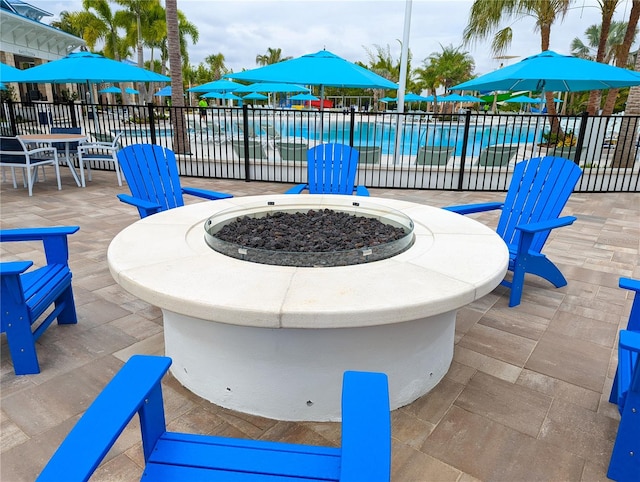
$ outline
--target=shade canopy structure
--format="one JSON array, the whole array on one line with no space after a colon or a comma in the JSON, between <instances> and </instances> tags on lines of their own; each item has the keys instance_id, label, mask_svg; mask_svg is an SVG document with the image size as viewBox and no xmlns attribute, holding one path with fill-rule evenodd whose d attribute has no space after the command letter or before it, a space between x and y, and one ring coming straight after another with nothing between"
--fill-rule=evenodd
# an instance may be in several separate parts
<instances>
[{"instance_id":1,"label":"shade canopy structure","mask_svg":"<svg viewBox=\"0 0 640 482\"><path fill-rule=\"evenodd\" d=\"M171 86L166 86L164 87L154 94L154 96L163 97L169 97L172 95L172 91Z\"/></svg>"},{"instance_id":2,"label":"shade canopy structure","mask_svg":"<svg viewBox=\"0 0 640 482\"><path fill-rule=\"evenodd\" d=\"M299 93L301 94L297 94L290 97L290 100L299 101L316 101L321 100L316 96L311 94L305 93Z\"/></svg>"},{"instance_id":3,"label":"shade canopy structure","mask_svg":"<svg viewBox=\"0 0 640 482\"><path fill-rule=\"evenodd\" d=\"M640 73L608 65L571 56L561 55L551 51L544 51L539 54L528 57L519 62L452 87L451 90L533 91L554 92L598 90L640 85Z\"/></svg>"},{"instance_id":4,"label":"shade canopy structure","mask_svg":"<svg viewBox=\"0 0 640 482\"><path fill-rule=\"evenodd\" d=\"M121 89L117 87L113 86L109 86L111 87L104 88L99 90L98 92L101 93L110 93L119 94L121 93Z\"/></svg>"},{"instance_id":5,"label":"shade canopy structure","mask_svg":"<svg viewBox=\"0 0 640 482\"><path fill-rule=\"evenodd\" d=\"M380 102L387 103L397 102L397 98L394 98L392 97L387 96L380 99L379 100Z\"/></svg>"},{"instance_id":6,"label":"shade canopy structure","mask_svg":"<svg viewBox=\"0 0 640 482\"><path fill-rule=\"evenodd\" d=\"M374 88L398 89L396 84L362 67L348 61L326 50L322 50L312 54L307 54L297 58L246 71L226 75L225 77L243 81L260 82L281 82L308 85L343 87Z\"/></svg>"},{"instance_id":7,"label":"shade canopy structure","mask_svg":"<svg viewBox=\"0 0 640 482\"><path fill-rule=\"evenodd\" d=\"M126 88L125 89L125 93L133 95L135 95L139 94L139 91L135 89L128 87Z\"/></svg>"},{"instance_id":8,"label":"shade canopy structure","mask_svg":"<svg viewBox=\"0 0 640 482\"><path fill-rule=\"evenodd\" d=\"M197 86L188 89L189 92L232 92L243 85L241 84L224 79L220 79L215 81L210 82Z\"/></svg>"},{"instance_id":9,"label":"shade canopy structure","mask_svg":"<svg viewBox=\"0 0 640 482\"><path fill-rule=\"evenodd\" d=\"M121 82L125 81L138 82L166 82L171 81L169 77L122 62L107 58L101 55L89 52L73 52L63 58L21 71L23 75L18 82L41 83L84 83Z\"/></svg>"},{"instance_id":10,"label":"shade canopy structure","mask_svg":"<svg viewBox=\"0 0 640 482\"><path fill-rule=\"evenodd\" d=\"M0 62L0 80L2 83L15 82L20 82L24 74L23 73L24 71L11 66Z\"/></svg>"},{"instance_id":11,"label":"shade canopy structure","mask_svg":"<svg viewBox=\"0 0 640 482\"><path fill-rule=\"evenodd\" d=\"M483 103L486 101L482 99L482 98L471 95L464 95L464 101L469 102L476 102Z\"/></svg>"},{"instance_id":12,"label":"shade canopy structure","mask_svg":"<svg viewBox=\"0 0 640 482\"><path fill-rule=\"evenodd\" d=\"M467 97L462 95L453 93L446 96L439 97L438 100L440 102L467 102L469 101Z\"/></svg>"},{"instance_id":13,"label":"shade canopy structure","mask_svg":"<svg viewBox=\"0 0 640 482\"><path fill-rule=\"evenodd\" d=\"M310 89L301 85L286 83L258 82L247 85L243 85L234 90L233 93L256 92L279 93L300 92L304 92L308 93Z\"/></svg>"},{"instance_id":14,"label":"shade canopy structure","mask_svg":"<svg viewBox=\"0 0 640 482\"><path fill-rule=\"evenodd\" d=\"M430 99L414 93L409 93L405 94L404 99L405 103L408 102L426 102L432 100L432 98Z\"/></svg>"},{"instance_id":15,"label":"shade canopy structure","mask_svg":"<svg viewBox=\"0 0 640 482\"><path fill-rule=\"evenodd\" d=\"M269 97L265 95L260 93L255 92L251 92L253 93L248 94L243 97L244 100L265 100Z\"/></svg>"}]
</instances>

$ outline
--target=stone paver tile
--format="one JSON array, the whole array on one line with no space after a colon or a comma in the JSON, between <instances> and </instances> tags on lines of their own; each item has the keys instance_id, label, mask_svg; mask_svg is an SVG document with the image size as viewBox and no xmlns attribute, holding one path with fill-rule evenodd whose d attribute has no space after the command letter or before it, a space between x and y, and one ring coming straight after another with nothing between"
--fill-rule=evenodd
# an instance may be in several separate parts
<instances>
[{"instance_id":1,"label":"stone paver tile","mask_svg":"<svg viewBox=\"0 0 640 482\"><path fill-rule=\"evenodd\" d=\"M529 356L535 345L533 340L491 327L481 324L477 324L466 333L457 346L461 348L465 348L505 362L517 366L523 366Z\"/></svg>"},{"instance_id":2,"label":"stone paver tile","mask_svg":"<svg viewBox=\"0 0 640 482\"><path fill-rule=\"evenodd\" d=\"M402 443L410 446L416 449L420 448L435 426L436 425L419 418L409 413L405 410L395 410L391 412L392 433L392 437Z\"/></svg>"},{"instance_id":3,"label":"stone paver tile","mask_svg":"<svg viewBox=\"0 0 640 482\"><path fill-rule=\"evenodd\" d=\"M530 389L521 385L509 383L481 372L477 372L456 400L455 405L466 410L483 416L519 431L532 437L536 438L551 404L552 398Z\"/></svg>"},{"instance_id":4,"label":"stone paver tile","mask_svg":"<svg viewBox=\"0 0 640 482\"><path fill-rule=\"evenodd\" d=\"M544 394L550 397L561 399L580 406L589 410L596 411L599 404L600 393L577 386L556 378L526 369L522 371L517 383Z\"/></svg>"},{"instance_id":5,"label":"stone paver tile","mask_svg":"<svg viewBox=\"0 0 640 482\"><path fill-rule=\"evenodd\" d=\"M609 363L611 349L602 346L597 344L555 333L546 333L538 343L525 366L527 369L547 375L596 392L601 392Z\"/></svg>"},{"instance_id":6,"label":"stone paver tile","mask_svg":"<svg viewBox=\"0 0 640 482\"><path fill-rule=\"evenodd\" d=\"M433 424L437 424L463 389L463 385L445 377L441 382L428 393L402 409L408 413L422 420Z\"/></svg>"},{"instance_id":7,"label":"stone paver tile","mask_svg":"<svg viewBox=\"0 0 640 482\"><path fill-rule=\"evenodd\" d=\"M614 440L617 432L618 421L562 400L554 400L542 428L539 439L571 452L583 458L599 465L605 470L608 465Z\"/></svg>"},{"instance_id":8,"label":"stone paver tile","mask_svg":"<svg viewBox=\"0 0 640 482\"><path fill-rule=\"evenodd\" d=\"M618 331L617 316L615 316L615 323L597 320L581 316L563 311L559 311L549 324L548 328L548 332L561 334L565 336L595 343L609 348L613 347L614 342Z\"/></svg>"},{"instance_id":9,"label":"stone paver tile","mask_svg":"<svg viewBox=\"0 0 640 482\"><path fill-rule=\"evenodd\" d=\"M559 481L580 480L584 464L584 460L562 448L531 437L485 417L475 414L454 406L427 439L422 447L422 451L452 466L481 480L510 481Z\"/></svg>"},{"instance_id":10,"label":"stone paver tile","mask_svg":"<svg viewBox=\"0 0 640 482\"><path fill-rule=\"evenodd\" d=\"M392 447L393 454L391 480L401 482L425 482L429 481L448 482L456 482L460 480L461 472L455 468L433 457L415 449L415 448L400 442L394 441Z\"/></svg>"},{"instance_id":11,"label":"stone paver tile","mask_svg":"<svg viewBox=\"0 0 640 482\"><path fill-rule=\"evenodd\" d=\"M27 441L30 437L25 433L6 415L4 411L0 411L0 454Z\"/></svg>"},{"instance_id":12,"label":"stone paver tile","mask_svg":"<svg viewBox=\"0 0 640 482\"><path fill-rule=\"evenodd\" d=\"M549 323L549 319L540 317L532 314L519 311L507 307L505 308L497 308L485 314L479 322L479 324L536 341L540 338L546 329Z\"/></svg>"},{"instance_id":13,"label":"stone paver tile","mask_svg":"<svg viewBox=\"0 0 640 482\"><path fill-rule=\"evenodd\" d=\"M507 381L515 382L521 373L522 368L502 361L466 348L456 345L454 352L454 361Z\"/></svg>"}]
</instances>

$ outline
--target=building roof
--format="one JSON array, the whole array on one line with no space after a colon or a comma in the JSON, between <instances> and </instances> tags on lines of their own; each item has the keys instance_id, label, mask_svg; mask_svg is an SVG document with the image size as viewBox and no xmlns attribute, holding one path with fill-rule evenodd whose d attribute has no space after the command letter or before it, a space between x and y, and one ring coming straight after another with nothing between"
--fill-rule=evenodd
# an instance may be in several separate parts
<instances>
[{"instance_id":1,"label":"building roof","mask_svg":"<svg viewBox=\"0 0 640 482\"><path fill-rule=\"evenodd\" d=\"M20 0L0 0L0 8L7 10L39 22L43 17L47 16L49 17L54 15L30 4L23 2Z\"/></svg>"}]
</instances>

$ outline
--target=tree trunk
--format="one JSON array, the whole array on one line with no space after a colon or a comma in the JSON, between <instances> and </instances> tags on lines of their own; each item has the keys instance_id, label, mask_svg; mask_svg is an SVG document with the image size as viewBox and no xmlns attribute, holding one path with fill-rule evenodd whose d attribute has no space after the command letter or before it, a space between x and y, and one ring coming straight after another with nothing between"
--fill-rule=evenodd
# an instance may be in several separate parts
<instances>
[{"instance_id":1,"label":"tree trunk","mask_svg":"<svg viewBox=\"0 0 640 482\"><path fill-rule=\"evenodd\" d=\"M601 4L602 16L602 20L598 48L595 60L597 62L603 62L606 52L606 46L610 30L613 15L619 0L602 0ZM598 113L600 107L601 97L601 90L595 90L590 92L587 109L587 112L592 116Z\"/></svg>"},{"instance_id":2,"label":"tree trunk","mask_svg":"<svg viewBox=\"0 0 640 482\"><path fill-rule=\"evenodd\" d=\"M638 130L639 126L638 117L640 114L640 86L635 86L630 88L625 111L625 116L622 117L618 138L616 143L612 166L616 168L633 167L634 162L637 154ZM640 70L640 55L636 56L635 71ZM636 2L634 0L634 7Z\"/></svg>"},{"instance_id":3,"label":"tree trunk","mask_svg":"<svg viewBox=\"0 0 640 482\"><path fill-rule=\"evenodd\" d=\"M176 154L186 154L190 152L190 147L189 138L187 134L184 105L182 63L180 48L180 43L177 12L177 0L166 0L165 8L166 12L167 37L172 93L171 119L173 131L173 149Z\"/></svg>"},{"instance_id":4,"label":"tree trunk","mask_svg":"<svg viewBox=\"0 0 640 482\"><path fill-rule=\"evenodd\" d=\"M547 109L547 113L549 117L550 125L550 134L556 134L558 139L564 139L564 133L562 129L558 118L554 100L553 92L545 92L545 97ZM541 33L541 50L545 51L549 49L550 37L550 31L551 25L543 25L540 27Z\"/></svg>"},{"instance_id":5,"label":"tree trunk","mask_svg":"<svg viewBox=\"0 0 640 482\"><path fill-rule=\"evenodd\" d=\"M634 40L636 30L640 16L640 0L633 0L627 28L623 42L621 46L619 56L616 60L616 65L622 68L626 68L629 52ZM618 93L618 89L610 89L606 98L602 114L604 116L612 115ZM638 65L636 61L636 70Z\"/></svg>"}]
</instances>

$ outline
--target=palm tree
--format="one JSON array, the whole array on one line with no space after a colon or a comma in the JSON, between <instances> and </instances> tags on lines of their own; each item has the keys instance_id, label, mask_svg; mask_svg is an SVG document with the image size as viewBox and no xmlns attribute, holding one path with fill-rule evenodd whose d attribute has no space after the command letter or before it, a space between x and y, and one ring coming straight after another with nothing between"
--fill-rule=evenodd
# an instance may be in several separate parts
<instances>
[{"instance_id":1,"label":"palm tree","mask_svg":"<svg viewBox=\"0 0 640 482\"><path fill-rule=\"evenodd\" d=\"M468 24L464 30L463 37L465 45L487 38L503 24L511 20L516 20L526 17L532 17L535 21L535 30L540 32L541 40L541 51L549 50L551 27L557 20L563 20L573 0L475 0L472 6ZM496 56L505 53L511 44L513 33L511 26L507 26L497 31L492 42L492 51ZM551 116L552 128L555 132L559 132L559 123L556 117L556 111L552 92L546 92L547 111Z\"/></svg>"},{"instance_id":2,"label":"palm tree","mask_svg":"<svg viewBox=\"0 0 640 482\"><path fill-rule=\"evenodd\" d=\"M282 49L278 48L268 48L266 54L256 56L256 63L261 66L273 64L283 61L291 59L293 57L282 57Z\"/></svg>"},{"instance_id":3,"label":"palm tree","mask_svg":"<svg viewBox=\"0 0 640 482\"><path fill-rule=\"evenodd\" d=\"M570 46L572 55L589 60L595 60L596 56L593 52L598 45L601 30L600 25L595 24L588 27L585 31L586 43L581 39L577 37L572 41ZM617 59L620 48L623 42L627 27L627 21L612 21L606 45L605 55L602 62L608 64L612 63Z\"/></svg>"},{"instance_id":4,"label":"palm tree","mask_svg":"<svg viewBox=\"0 0 640 482\"><path fill-rule=\"evenodd\" d=\"M51 26L60 30L71 34L77 37L83 38L88 45L91 50L92 48L88 43L87 39L83 37L85 28L87 25L87 17L85 16L85 12L76 12L62 11L60 14L60 20L51 22Z\"/></svg>"},{"instance_id":5,"label":"palm tree","mask_svg":"<svg viewBox=\"0 0 640 482\"><path fill-rule=\"evenodd\" d=\"M222 78L222 76L229 72L229 71L225 65L225 56L221 53L213 54L206 57L205 61L209 68L210 74L208 81L218 80Z\"/></svg>"},{"instance_id":6,"label":"palm tree","mask_svg":"<svg viewBox=\"0 0 640 482\"><path fill-rule=\"evenodd\" d=\"M630 50L636 35L638 22L640 18L640 0L633 0L626 31L624 39L616 58L616 66L626 68ZM618 89L610 89L607 95L603 109L602 116L610 115L613 111L618 93ZM632 87L630 91L634 91L638 87ZM635 113L640 114L640 110Z\"/></svg>"},{"instance_id":7,"label":"palm tree","mask_svg":"<svg viewBox=\"0 0 640 482\"><path fill-rule=\"evenodd\" d=\"M108 0L83 0L83 9L84 7L88 27L84 32L89 49L92 50L97 40L102 40L104 44L103 51L105 56L117 60L121 60L120 54L122 50L121 45L123 42L118 33L119 29L125 26L125 17L119 12L112 12Z\"/></svg>"},{"instance_id":8,"label":"palm tree","mask_svg":"<svg viewBox=\"0 0 640 482\"><path fill-rule=\"evenodd\" d=\"M177 4L177 0L166 0L166 14L167 40L169 60L172 91L172 103L173 111L171 117L173 132L173 148L176 153L184 154L190 152L190 147L184 114L183 78L182 73L182 62L180 50L180 37Z\"/></svg>"}]
</instances>

